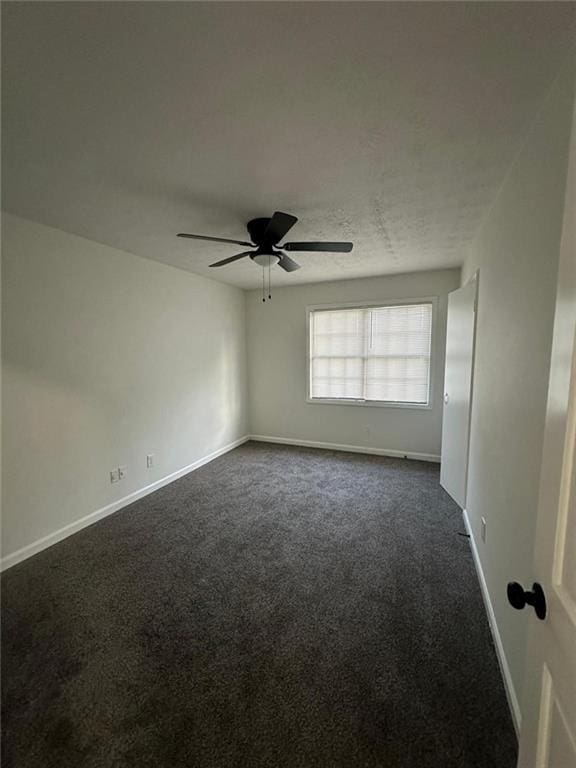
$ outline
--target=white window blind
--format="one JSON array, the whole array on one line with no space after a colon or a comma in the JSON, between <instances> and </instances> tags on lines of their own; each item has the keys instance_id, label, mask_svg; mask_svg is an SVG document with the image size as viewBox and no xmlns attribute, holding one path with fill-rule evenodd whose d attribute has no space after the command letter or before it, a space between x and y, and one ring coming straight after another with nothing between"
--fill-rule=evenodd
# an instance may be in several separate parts
<instances>
[{"instance_id":1,"label":"white window blind","mask_svg":"<svg viewBox=\"0 0 576 768\"><path fill-rule=\"evenodd\" d=\"M429 400L432 321L432 303L328 310L311 310L310 315L310 358L309 365L311 398L385 402L427 405Z\"/></svg>"}]
</instances>

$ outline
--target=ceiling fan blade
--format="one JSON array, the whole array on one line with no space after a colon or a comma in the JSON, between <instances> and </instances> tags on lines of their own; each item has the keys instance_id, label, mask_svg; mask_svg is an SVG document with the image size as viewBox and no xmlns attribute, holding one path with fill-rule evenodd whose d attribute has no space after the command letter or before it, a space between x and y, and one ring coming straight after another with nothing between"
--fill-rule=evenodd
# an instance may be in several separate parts
<instances>
[{"instance_id":1,"label":"ceiling fan blade","mask_svg":"<svg viewBox=\"0 0 576 768\"><path fill-rule=\"evenodd\" d=\"M291 272L296 270L300 268L300 265L288 256L285 254L281 254L279 260L278 265L286 271Z\"/></svg>"},{"instance_id":2,"label":"ceiling fan blade","mask_svg":"<svg viewBox=\"0 0 576 768\"><path fill-rule=\"evenodd\" d=\"M263 242L274 244L278 243L293 226L298 221L297 217L281 212L275 212L267 226L262 238Z\"/></svg>"},{"instance_id":3,"label":"ceiling fan blade","mask_svg":"<svg viewBox=\"0 0 576 768\"><path fill-rule=\"evenodd\" d=\"M282 246L283 249L289 251L327 252L338 252L347 253L352 251L353 245L352 243L344 242L291 242Z\"/></svg>"},{"instance_id":4,"label":"ceiling fan blade","mask_svg":"<svg viewBox=\"0 0 576 768\"><path fill-rule=\"evenodd\" d=\"M219 261L208 266L212 267L220 267L245 257L252 255L252 251L247 251Z\"/></svg>"},{"instance_id":5,"label":"ceiling fan blade","mask_svg":"<svg viewBox=\"0 0 576 768\"><path fill-rule=\"evenodd\" d=\"M205 236L185 233L178 233L177 237L184 238L193 239L205 241L210 241L217 242L228 243L247 246L253 246L253 244L249 242L209 236Z\"/></svg>"}]
</instances>

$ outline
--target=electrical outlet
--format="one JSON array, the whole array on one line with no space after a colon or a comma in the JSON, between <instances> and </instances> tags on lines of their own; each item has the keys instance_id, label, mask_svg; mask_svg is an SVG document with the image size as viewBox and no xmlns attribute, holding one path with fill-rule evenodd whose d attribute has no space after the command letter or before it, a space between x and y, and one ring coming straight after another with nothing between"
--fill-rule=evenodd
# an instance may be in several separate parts
<instances>
[{"instance_id":1,"label":"electrical outlet","mask_svg":"<svg viewBox=\"0 0 576 768\"><path fill-rule=\"evenodd\" d=\"M120 480L125 479L127 475L127 468L126 466L122 466L118 468L119 481Z\"/></svg>"},{"instance_id":2,"label":"electrical outlet","mask_svg":"<svg viewBox=\"0 0 576 768\"><path fill-rule=\"evenodd\" d=\"M118 482L120 478L119 471L118 469L113 469L115 470L110 471L110 482L113 484Z\"/></svg>"},{"instance_id":3,"label":"electrical outlet","mask_svg":"<svg viewBox=\"0 0 576 768\"><path fill-rule=\"evenodd\" d=\"M481 519L481 538L483 542L486 542L486 532L487 524L486 520L483 516Z\"/></svg>"},{"instance_id":4,"label":"electrical outlet","mask_svg":"<svg viewBox=\"0 0 576 768\"><path fill-rule=\"evenodd\" d=\"M148 454L147 457L147 468L149 469L153 467L154 465L154 454Z\"/></svg>"}]
</instances>

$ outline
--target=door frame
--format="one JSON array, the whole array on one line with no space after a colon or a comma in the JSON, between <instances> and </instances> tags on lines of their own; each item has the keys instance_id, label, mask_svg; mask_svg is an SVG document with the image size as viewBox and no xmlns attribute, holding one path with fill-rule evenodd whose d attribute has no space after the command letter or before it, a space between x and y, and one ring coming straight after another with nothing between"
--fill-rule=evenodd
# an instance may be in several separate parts
<instances>
[{"instance_id":1,"label":"door frame","mask_svg":"<svg viewBox=\"0 0 576 768\"><path fill-rule=\"evenodd\" d=\"M478 267L464 285L468 285L474 280L476 288L474 306L473 334L472 353L472 360L470 390L470 403L468 415L468 436L466 448L465 467L464 498L464 502L463 513L467 507L468 481L470 462L470 449L472 433L472 412L474 404L474 387L478 321L479 303L480 277L480 271Z\"/></svg>"},{"instance_id":2,"label":"door frame","mask_svg":"<svg viewBox=\"0 0 576 768\"><path fill-rule=\"evenodd\" d=\"M471 369L469 403L467 425L467 437L465 450L464 473L464 499L463 512L466 508L468 485L469 462L471 437L471 420L473 404L474 380L476 351L477 337L477 326L479 291L479 276L480 270L476 269L465 282L460 285L455 291L460 290L474 283L475 287L473 314ZM446 388L445 376L444 376L442 392L442 406L443 410L442 419L442 427L444 430L444 412ZM446 340L446 345L447 343L449 300L450 295L453 291L447 295L446 319L447 317ZM445 356L444 371L446 371L446 349Z\"/></svg>"}]
</instances>

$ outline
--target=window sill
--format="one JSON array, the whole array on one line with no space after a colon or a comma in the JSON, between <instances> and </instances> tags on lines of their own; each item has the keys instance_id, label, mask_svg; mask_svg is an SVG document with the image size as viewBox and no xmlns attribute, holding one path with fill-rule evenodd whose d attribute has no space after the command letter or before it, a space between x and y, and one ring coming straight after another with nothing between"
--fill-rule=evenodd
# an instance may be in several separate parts
<instances>
[{"instance_id":1,"label":"window sill","mask_svg":"<svg viewBox=\"0 0 576 768\"><path fill-rule=\"evenodd\" d=\"M307 397L306 402L309 404L352 406L387 408L394 408L416 410L432 410L432 403L409 403L386 401L374 401L343 399L314 398Z\"/></svg>"}]
</instances>

